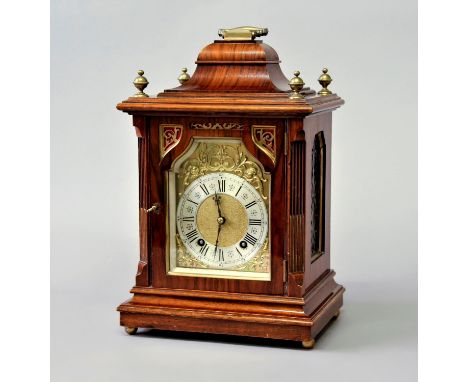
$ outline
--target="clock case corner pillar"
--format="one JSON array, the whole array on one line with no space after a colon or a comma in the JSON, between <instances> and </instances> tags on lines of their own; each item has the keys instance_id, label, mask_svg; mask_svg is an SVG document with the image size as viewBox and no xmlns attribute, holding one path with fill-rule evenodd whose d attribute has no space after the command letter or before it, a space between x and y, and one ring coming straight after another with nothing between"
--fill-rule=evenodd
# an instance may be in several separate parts
<instances>
[{"instance_id":1,"label":"clock case corner pillar","mask_svg":"<svg viewBox=\"0 0 468 382\"><path fill-rule=\"evenodd\" d=\"M286 134L287 139L285 153L287 157L286 164L286 175L287 173L285 200L287 219L287 227L285 231L286 243L285 247L287 252L285 258L286 262L285 267L286 278L285 293L291 297L301 297L304 274L304 241L303 237L304 233L303 214L305 193L304 174L305 159L304 154L305 138L302 118L288 119Z\"/></svg>"},{"instance_id":2,"label":"clock case corner pillar","mask_svg":"<svg viewBox=\"0 0 468 382\"><path fill-rule=\"evenodd\" d=\"M143 116L133 115L133 122L138 140L138 162L139 184L139 244L140 256L137 269L137 273L135 277L135 286L142 287L147 287L151 285L151 262L149 261L151 250L151 238L149 234L151 226L151 217L146 211L150 206L149 171L148 167L150 152L149 129L149 118Z\"/></svg>"}]
</instances>

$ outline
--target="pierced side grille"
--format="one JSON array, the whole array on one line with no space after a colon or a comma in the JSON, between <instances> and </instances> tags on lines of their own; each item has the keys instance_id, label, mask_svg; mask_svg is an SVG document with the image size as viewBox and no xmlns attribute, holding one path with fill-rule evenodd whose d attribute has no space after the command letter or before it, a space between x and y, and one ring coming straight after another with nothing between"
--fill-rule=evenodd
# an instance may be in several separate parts
<instances>
[{"instance_id":1,"label":"pierced side grille","mask_svg":"<svg viewBox=\"0 0 468 382\"><path fill-rule=\"evenodd\" d=\"M325 216L324 212L325 206L325 173L326 147L323 132L320 132L315 135L312 152L312 196L312 228L311 242L312 254L311 262L315 260L323 254L325 250Z\"/></svg>"},{"instance_id":2,"label":"pierced side grille","mask_svg":"<svg viewBox=\"0 0 468 382\"><path fill-rule=\"evenodd\" d=\"M290 206L290 249L289 268L291 272L304 272L304 215L305 193L305 141L292 142L291 149L291 183Z\"/></svg>"}]
</instances>

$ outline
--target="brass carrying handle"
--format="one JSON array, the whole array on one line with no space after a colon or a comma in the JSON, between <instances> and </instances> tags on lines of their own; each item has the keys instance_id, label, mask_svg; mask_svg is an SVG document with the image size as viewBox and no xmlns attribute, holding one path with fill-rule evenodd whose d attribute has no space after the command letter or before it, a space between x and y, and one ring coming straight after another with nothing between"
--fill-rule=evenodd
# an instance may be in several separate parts
<instances>
[{"instance_id":1,"label":"brass carrying handle","mask_svg":"<svg viewBox=\"0 0 468 382\"><path fill-rule=\"evenodd\" d=\"M155 212L153 213L159 214L161 211L161 204L159 203L154 203L149 209L145 209L145 212L148 213Z\"/></svg>"},{"instance_id":2,"label":"brass carrying handle","mask_svg":"<svg viewBox=\"0 0 468 382\"><path fill-rule=\"evenodd\" d=\"M225 40L230 41L245 41L254 40L256 37L265 36L268 34L268 29L264 28L249 26L244 26L235 28L227 29L219 29L218 34L221 37Z\"/></svg>"}]
</instances>

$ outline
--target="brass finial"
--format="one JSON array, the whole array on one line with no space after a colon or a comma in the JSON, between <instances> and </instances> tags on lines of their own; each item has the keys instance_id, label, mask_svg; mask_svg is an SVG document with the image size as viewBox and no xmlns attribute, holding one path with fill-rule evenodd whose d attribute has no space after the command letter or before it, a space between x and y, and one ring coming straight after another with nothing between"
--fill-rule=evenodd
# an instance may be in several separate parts
<instances>
[{"instance_id":1,"label":"brass finial","mask_svg":"<svg viewBox=\"0 0 468 382\"><path fill-rule=\"evenodd\" d=\"M326 73L328 73L328 69L327 68L323 68L322 73L323 73L318 79L318 81L322 87L322 89L317 93L322 96L332 94L332 92L327 88L330 84L332 82L332 78Z\"/></svg>"},{"instance_id":2,"label":"brass finial","mask_svg":"<svg viewBox=\"0 0 468 382\"><path fill-rule=\"evenodd\" d=\"M290 96L289 98L292 99L303 99L304 97L300 92L304 86L305 84L303 80L299 77L300 73L299 71L295 71L294 73L294 77L290 80L289 85L291 88L293 92Z\"/></svg>"},{"instance_id":3,"label":"brass finial","mask_svg":"<svg viewBox=\"0 0 468 382\"><path fill-rule=\"evenodd\" d=\"M144 72L143 70L139 70L137 71L138 75L133 82L134 85L139 91L131 97L148 97L148 95L142 91L146 88L149 83L145 77L143 76Z\"/></svg>"},{"instance_id":4,"label":"brass finial","mask_svg":"<svg viewBox=\"0 0 468 382\"><path fill-rule=\"evenodd\" d=\"M183 85L186 82L191 78L189 74L187 72L187 68L182 68L182 72L178 78L179 83Z\"/></svg>"}]
</instances>

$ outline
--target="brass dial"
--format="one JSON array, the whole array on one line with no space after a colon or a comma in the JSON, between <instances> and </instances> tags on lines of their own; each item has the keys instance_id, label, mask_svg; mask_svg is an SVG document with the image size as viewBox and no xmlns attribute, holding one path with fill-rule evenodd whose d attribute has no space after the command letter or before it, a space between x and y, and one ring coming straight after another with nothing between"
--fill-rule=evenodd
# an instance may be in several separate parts
<instances>
[{"instance_id":1,"label":"brass dial","mask_svg":"<svg viewBox=\"0 0 468 382\"><path fill-rule=\"evenodd\" d=\"M187 250L196 259L211 268L224 269L233 269L247 263L262 247L267 238L269 221L266 206L261 195L248 181L234 174L225 172L215 172L200 177L190 184L181 196L177 210L177 230L181 240Z\"/></svg>"},{"instance_id":2,"label":"brass dial","mask_svg":"<svg viewBox=\"0 0 468 382\"><path fill-rule=\"evenodd\" d=\"M206 199L201 203L197 213L196 220L199 231L208 243L215 245L218 238L218 247L229 247L238 242L246 235L248 227L248 220L247 213L244 206L235 198L227 194L216 194L218 195ZM223 214L222 219L219 220L217 204L215 201L216 196L219 198L219 204ZM223 224L218 237L217 233L219 224Z\"/></svg>"}]
</instances>

